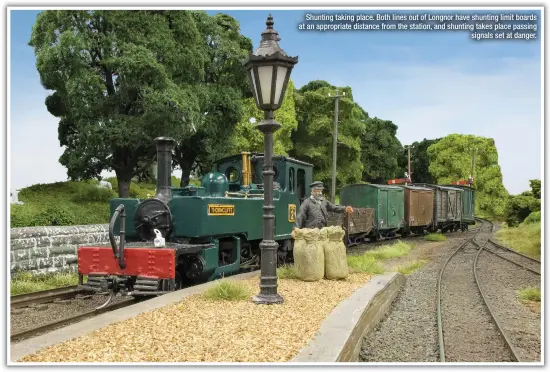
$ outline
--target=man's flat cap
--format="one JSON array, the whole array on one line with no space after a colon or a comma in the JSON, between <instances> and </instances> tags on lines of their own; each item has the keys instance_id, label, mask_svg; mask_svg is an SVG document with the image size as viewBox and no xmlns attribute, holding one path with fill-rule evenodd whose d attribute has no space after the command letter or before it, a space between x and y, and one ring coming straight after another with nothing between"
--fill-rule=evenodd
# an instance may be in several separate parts
<instances>
[{"instance_id":1,"label":"man's flat cap","mask_svg":"<svg viewBox=\"0 0 550 372\"><path fill-rule=\"evenodd\" d=\"M320 181L316 181L311 184L310 183L310 188L324 188L323 183Z\"/></svg>"}]
</instances>

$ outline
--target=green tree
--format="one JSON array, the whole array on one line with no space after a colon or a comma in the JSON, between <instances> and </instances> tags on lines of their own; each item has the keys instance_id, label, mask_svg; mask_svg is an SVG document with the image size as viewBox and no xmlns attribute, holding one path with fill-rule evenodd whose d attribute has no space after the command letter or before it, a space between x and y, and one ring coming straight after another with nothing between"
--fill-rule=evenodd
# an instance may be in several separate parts
<instances>
[{"instance_id":1,"label":"green tree","mask_svg":"<svg viewBox=\"0 0 550 372\"><path fill-rule=\"evenodd\" d=\"M541 181L537 179L533 180L530 180L530 186L532 190L533 196L537 199L541 199Z\"/></svg>"},{"instance_id":2,"label":"green tree","mask_svg":"<svg viewBox=\"0 0 550 372\"><path fill-rule=\"evenodd\" d=\"M330 88L330 89L335 91L336 87L329 83L323 80L313 80L308 83L300 88L298 91L301 95L302 94L306 92L313 91L323 88Z\"/></svg>"},{"instance_id":3,"label":"green tree","mask_svg":"<svg viewBox=\"0 0 550 372\"><path fill-rule=\"evenodd\" d=\"M324 182L327 192L330 193L332 168L332 161L334 102L328 95L335 92L328 83L325 85L321 84L319 89L302 92L296 91L295 98L295 104L298 127L291 137L294 145L290 155L301 160L314 164L314 178ZM363 167L361 161L361 136L364 130L365 113L353 100L351 87L339 88L340 92L345 92L345 96L340 98L339 109L339 122L337 152L337 163L336 186L337 190L345 184L355 183L360 180Z\"/></svg>"},{"instance_id":4,"label":"green tree","mask_svg":"<svg viewBox=\"0 0 550 372\"><path fill-rule=\"evenodd\" d=\"M213 161L226 155L228 150L228 139L232 134L235 127L241 120L243 113L242 101L244 97L251 96L246 73L242 66L242 62L252 51L252 43L250 39L241 35L239 23L231 16L221 13L211 17L205 11L198 11L192 13L200 33L201 43L198 49L205 58L204 63L204 73L201 77L199 83L193 87L200 109L200 114L195 117L193 123L193 131L189 131L180 137L174 155L174 162L182 169L181 187L188 186L191 171L195 170L200 174L211 168Z\"/></svg>"},{"instance_id":5,"label":"green tree","mask_svg":"<svg viewBox=\"0 0 550 372\"><path fill-rule=\"evenodd\" d=\"M397 127L392 121L375 118L368 118L366 122L366 128L361 138L361 160L364 167L362 173L362 180L371 183L385 184L389 179L393 179L397 176L402 177L403 175L398 164L398 159L402 153L403 148L400 142L396 137Z\"/></svg>"},{"instance_id":6,"label":"green tree","mask_svg":"<svg viewBox=\"0 0 550 372\"><path fill-rule=\"evenodd\" d=\"M531 195L520 194L520 195L509 196L506 207L506 222L508 226L513 227L517 226L527 218L532 212L536 212L540 211L541 207L540 199L537 199Z\"/></svg>"},{"instance_id":7,"label":"green tree","mask_svg":"<svg viewBox=\"0 0 550 372\"><path fill-rule=\"evenodd\" d=\"M253 98L247 98L243 100L243 115L231 136L230 140L230 144L231 153L239 153L242 151L246 151L263 153L264 150L263 135L257 128L257 124L259 124L264 117L263 112L258 109ZM274 154L288 156L293 146L291 138L292 132L296 130L298 123L296 117L295 103L294 99L295 89L291 79L288 84L283 102L280 108L275 112L274 117L281 125L274 136Z\"/></svg>"},{"instance_id":8,"label":"green tree","mask_svg":"<svg viewBox=\"0 0 550 372\"><path fill-rule=\"evenodd\" d=\"M440 140L436 139L433 140L424 138L421 142L416 141L412 143L411 154L411 163L412 181L416 183L424 183L433 184L435 181L429 171L429 158L427 152L428 147ZM398 163L400 170L398 173L397 177L401 177L408 168L408 153L407 149L403 148L402 153L398 158Z\"/></svg>"},{"instance_id":9,"label":"green tree","mask_svg":"<svg viewBox=\"0 0 550 372\"><path fill-rule=\"evenodd\" d=\"M475 167L474 186L477 190L476 195L476 209L494 216L504 216L506 207L506 201L508 194L503 184L501 170L498 164L498 153L493 139L471 135L451 134L431 145L427 150L430 162L429 170L438 184L448 184L468 177L471 173L472 154L477 148Z\"/></svg>"},{"instance_id":10,"label":"green tree","mask_svg":"<svg viewBox=\"0 0 550 372\"><path fill-rule=\"evenodd\" d=\"M192 85L199 83L204 75L204 58L201 54L201 37L193 16L187 11L152 11L61 10L41 12L36 19L29 44L34 48L37 68L45 88L54 91L45 101L50 113L59 118L59 145L67 147L59 162L65 166L71 180L98 177L102 170L114 170L117 176L119 196L128 197L131 178L151 165L155 155L154 137L165 135L181 137L181 131L188 131L188 125L182 122L182 111L191 120L201 110ZM177 107L178 111L171 109L171 104Z\"/></svg>"}]
</instances>

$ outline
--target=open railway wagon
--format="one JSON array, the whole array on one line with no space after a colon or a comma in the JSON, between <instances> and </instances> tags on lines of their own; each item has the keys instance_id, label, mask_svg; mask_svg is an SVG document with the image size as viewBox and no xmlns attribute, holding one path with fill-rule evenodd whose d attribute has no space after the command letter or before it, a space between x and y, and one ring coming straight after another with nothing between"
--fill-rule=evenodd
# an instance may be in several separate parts
<instances>
[{"instance_id":1,"label":"open railway wagon","mask_svg":"<svg viewBox=\"0 0 550 372\"><path fill-rule=\"evenodd\" d=\"M166 293L181 288L185 285L203 282L238 273L243 270L258 269L260 261L260 243L263 237L263 155L246 153L231 156L218 160L213 171L203 177L200 187L192 186L181 188L171 187L171 157L174 141L169 138L157 138L157 190L155 196L144 200L132 198L115 198L110 201L111 217L109 228L110 244L91 244L78 247L78 267L80 288L89 291L106 291L135 296L152 296ZM310 192L309 186L312 182L312 165L301 161L281 156L273 156L274 180L273 202L275 209L275 226L274 239L276 244L278 264L291 261L293 244L291 233L299 205ZM83 283L83 275L89 276L87 282Z\"/></svg>"},{"instance_id":2,"label":"open railway wagon","mask_svg":"<svg viewBox=\"0 0 550 372\"><path fill-rule=\"evenodd\" d=\"M327 226L338 226L342 227L345 233L344 238L345 247L349 247L363 243L374 228L374 224L375 212L374 208L358 208L354 207L353 213L344 213L346 214L332 212L328 212Z\"/></svg>"},{"instance_id":3,"label":"open railway wagon","mask_svg":"<svg viewBox=\"0 0 550 372\"><path fill-rule=\"evenodd\" d=\"M415 234L422 234L432 226L434 213L433 205L434 201L434 190L429 188L406 185L400 185L404 190L404 200L405 206L404 210L405 216L405 224L402 235L406 236L412 233Z\"/></svg>"},{"instance_id":4,"label":"open railway wagon","mask_svg":"<svg viewBox=\"0 0 550 372\"><path fill-rule=\"evenodd\" d=\"M355 184L345 186L340 193L340 205L349 205L354 208L370 208L374 210L374 218L372 227L364 225L354 231L355 233L349 236L350 240L357 242L365 238L375 241L383 237L393 237L398 232L403 229L405 225L404 216L404 191L403 187L385 185L369 184ZM367 217L369 212L365 212Z\"/></svg>"},{"instance_id":5,"label":"open railway wagon","mask_svg":"<svg viewBox=\"0 0 550 372\"><path fill-rule=\"evenodd\" d=\"M475 189L469 186L465 185L458 185L455 184L451 185L443 185L446 186L461 189L463 191L462 198L462 223L461 228L463 231L468 229L468 225L475 225Z\"/></svg>"},{"instance_id":6,"label":"open railway wagon","mask_svg":"<svg viewBox=\"0 0 550 372\"><path fill-rule=\"evenodd\" d=\"M460 229L464 230L462 224L462 198L463 190L459 188L421 183L419 184L413 184L412 186L427 188L434 190L434 198L433 209L434 221L430 230L433 232L440 230L443 234L449 231L457 231Z\"/></svg>"}]
</instances>

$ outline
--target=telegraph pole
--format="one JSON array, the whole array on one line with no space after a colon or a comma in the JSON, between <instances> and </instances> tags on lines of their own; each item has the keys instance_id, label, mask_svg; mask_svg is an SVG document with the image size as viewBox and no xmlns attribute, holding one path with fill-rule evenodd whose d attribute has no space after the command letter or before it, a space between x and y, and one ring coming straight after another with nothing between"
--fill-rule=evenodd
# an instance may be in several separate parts
<instances>
[{"instance_id":1,"label":"telegraph pole","mask_svg":"<svg viewBox=\"0 0 550 372\"><path fill-rule=\"evenodd\" d=\"M340 96L337 88L335 96L329 93L329 97L333 97L335 101L334 118L333 145L333 152L332 175L331 199L331 203L335 203L336 174L337 154L338 127L339 105L339 101L340 97L346 96L344 91Z\"/></svg>"},{"instance_id":2,"label":"telegraph pole","mask_svg":"<svg viewBox=\"0 0 550 372\"><path fill-rule=\"evenodd\" d=\"M471 173L472 181L473 179L474 180L475 162L476 155L477 151L477 148L474 148L474 150L472 158L472 168ZM473 187L473 181L471 186Z\"/></svg>"},{"instance_id":3,"label":"telegraph pole","mask_svg":"<svg viewBox=\"0 0 550 372\"><path fill-rule=\"evenodd\" d=\"M411 162L410 157L411 159L410 152L411 148L414 148L414 146L410 145L408 146L404 146L408 151L408 174L412 183L411 168Z\"/></svg>"}]
</instances>

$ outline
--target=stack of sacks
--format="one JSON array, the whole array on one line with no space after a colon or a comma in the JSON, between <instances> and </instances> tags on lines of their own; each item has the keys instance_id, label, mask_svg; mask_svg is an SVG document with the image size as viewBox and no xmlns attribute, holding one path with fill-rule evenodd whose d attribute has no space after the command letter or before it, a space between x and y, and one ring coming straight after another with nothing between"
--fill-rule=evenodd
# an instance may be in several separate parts
<instances>
[{"instance_id":1,"label":"stack of sacks","mask_svg":"<svg viewBox=\"0 0 550 372\"><path fill-rule=\"evenodd\" d=\"M320 229L298 229L295 231L294 256L294 263L297 273L298 278L304 281L317 281L323 278L330 280L345 279L348 277L349 273L346 248L343 239L345 232L340 226L331 226Z\"/></svg>"},{"instance_id":2,"label":"stack of sacks","mask_svg":"<svg viewBox=\"0 0 550 372\"><path fill-rule=\"evenodd\" d=\"M346 247L343 241L343 238L346 232L339 226L330 226L322 229L320 235L326 238L322 242L324 252L325 264L325 277L330 280L337 279L343 279L347 278L349 274L349 270L347 262L347 256Z\"/></svg>"},{"instance_id":3,"label":"stack of sacks","mask_svg":"<svg viewBox=\"0 0 550 372\"><path fill-rule=\"evenodd\" d=\"M325 271L324 246L320 240L320 229L298 229L295 231L294 256L294 263L298 278L304 281L318 281L324 277Z\"/></svg>"}]
</instances>

